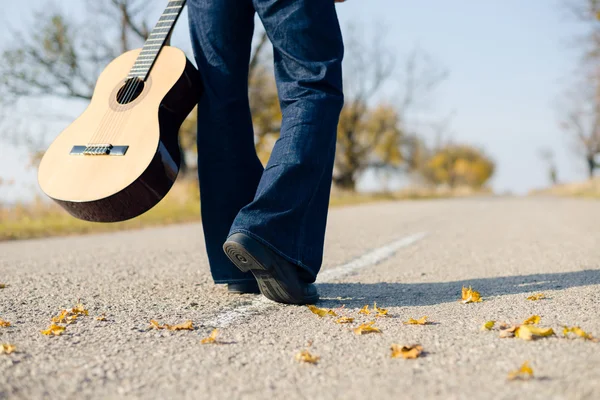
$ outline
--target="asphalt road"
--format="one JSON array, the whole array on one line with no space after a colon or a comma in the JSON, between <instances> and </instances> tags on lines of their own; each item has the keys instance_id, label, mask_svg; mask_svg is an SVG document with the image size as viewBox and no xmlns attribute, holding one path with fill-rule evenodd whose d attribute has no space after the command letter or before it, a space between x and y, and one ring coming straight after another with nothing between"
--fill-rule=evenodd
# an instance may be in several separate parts
<instances>
[{"instance_id":1,"label":"asphalt road","mask_svg":"<svg viewBox=\"0 0 600 400\"><path fill-rule=\"evenodd\" d=\"M318 317L305 307L277 305L254 295L233 296L211 282L200 225L195 224L109 234L4 243L0 244L0 282L9 285L0 291L0 318L12 322L12 327L0 328L0 342L17 345L17 353L0 355L0 399L162 398L260 399L399 399L403 398L446 399L600 399L600 342L562 338L562 325L576 325L600 338L600 202L592 200L484 198L476 199L381 203L331 210L323 271L319 278L320 307L337 309L337 314L357 318L353 324L334 324L335 317ZM481 332L480 325L489 320L517 323L534 314L541 316L540 327L552 327L558 335L529 342L518 338L499 338L499 331ZM74 307L79 298L91 315L79 318L59 337L49 337L39 333L61 309ZM425 353L418 359L391 358L390 345L422 344ZM194 331L149 330L151 319L167 325L193 320ZM535 379L508 382L507 374L529 360ZM464 284L480 292L484 301L466 305L459 302ZM382 332L357 336L350 329L372 320ZM357 314L365 304L387 308L389 317ZM320 358L316 365L298 362L294 355L305 348ZM434 324L422 326L405 325L402 321L427 315ZM217 326L221 344L200 343ZM526 296L543 292L546 300L528 301ZM107 321L94 320L104 312Z\"/></svg>"}]
</instances>

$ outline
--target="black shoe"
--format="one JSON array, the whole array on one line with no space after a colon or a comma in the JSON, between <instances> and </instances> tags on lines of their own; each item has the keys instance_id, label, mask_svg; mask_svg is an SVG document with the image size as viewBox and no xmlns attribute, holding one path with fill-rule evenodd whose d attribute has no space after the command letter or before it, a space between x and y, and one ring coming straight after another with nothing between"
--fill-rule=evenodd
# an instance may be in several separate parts
<instances>
[{"instance_id":1,"label":"black shoe","mask_svg":"<svg viewBox=\"0 0 600 400\"><path fill-rule=\"evenodd\" d=\"M230 236L223 246L224 251L231 261L243 272L251 271L256 279L261 292L265 297L276 302L291 304L308 304L315 303L319 298L315 285L302 282L299 278L298 267L272 251L256 240L242 233L237 233Z\"/></svg>"},{"instance_id":2,"label":"black shoe","mask_svg":"<svg viewBox=\"0 0 600 400\"><path fill-rule=\"evenodd\" d=\"M258 283L255 281L247 281L249 282L233 283L227 284L228 292L234 294L260 294Z\"/></svg>"}]
</instances>

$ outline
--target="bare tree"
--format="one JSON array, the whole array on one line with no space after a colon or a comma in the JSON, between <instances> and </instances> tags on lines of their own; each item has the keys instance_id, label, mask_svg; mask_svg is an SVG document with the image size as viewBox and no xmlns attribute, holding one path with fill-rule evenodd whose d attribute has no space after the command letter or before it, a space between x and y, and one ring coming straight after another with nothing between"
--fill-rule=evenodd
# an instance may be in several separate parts
<instances>
[{"instance_id":1,"label":"bare tree","mask_svg":"<svg viewBox=\"0 0 600 400\"><path fill-rule=\"evenodd\" d=\"M564 108L565 112L561 120L561 126L566 133L570 135L575 146L575 151L584 158L587 168L589 179L593 178L596 169L600 168L600 164L597 159L600 154L600 79L595 79L590 82L587 78L571 92L566 97L566 104Z\"/></svg>"},{"instance_id":2,"label":"bare tree","mask_svg":"<svg viewBox=\"0 0 600 400\"><path fill-rule=\"evenodd\" d=\"M382 27L377 25L371 38L367 38L359 31L361 27L355 25L350 28L345 40L346 55L345 74L345 105L342 111L338 128L338 141L334 174L334 183L342 189L354 190L359 175L368 168L382 169L387 171L411 164L404 162L411 158L415 161L422 142L416 138L417 133L408 131L406 121L411 110L427 97L446 76L446 72L442 70L429 59L425 53L417 49L413 50L402 63L398 63L396 56L385 44L386 30ZM377 99L387 95L393 99L386 105L373 106Z\"/></svg>"},{"instance_id":3,"label":"bare tree","mask_svg":"<svg viewBox=\"0 0 600 400\"><path fill-rule=\"evenodd\" d=\"M556 185L558 182L558 175L554 151L549 148L543 148L539 150L539 155L546 167L548 172L548 176L550 181L552 185Z\"/></svg>"}]
</instances>

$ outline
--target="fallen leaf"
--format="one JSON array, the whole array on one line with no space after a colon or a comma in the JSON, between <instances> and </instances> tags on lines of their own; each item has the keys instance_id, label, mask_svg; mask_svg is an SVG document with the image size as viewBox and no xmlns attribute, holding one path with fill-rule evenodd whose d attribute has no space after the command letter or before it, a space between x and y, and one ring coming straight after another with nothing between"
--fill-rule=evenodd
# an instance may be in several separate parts
<instances>
[{"instance_id":1,"label":"fallen leaf","mask_svg":"<svg viewBox=\"0 0 600 400\"><path fill-rule=\"evenodd\" d=\"M357 313L362 314L368 315L372 312L369 309L369 305L366 305Z\"/></svg>"},{"instance_id":2,"label":"fallen leaf","mask_svg":"<svg viewBox=\"0 0 600 400\"><path fill-rule=\"evenodd\" d=\"M65 323L68 315L71 315L71 312L66 310L62 310L60 314L58 316L54 317L51 318L52 322L57 323Z\"/></svg>"},{"instance_id":3,"label":"fallen leaf","mask_svg":"<svg viewBox=\"0 0 600 400\"><path fill-rule=\"evenodd\" d=\"M67 328L52 324L51 325L48 329L40 331L44 335L51 335L58 336L62 334L65 330Z\"/></svg>"},{"instance_id":4,"label":"fallen leaf","mask_svg":"<svg viewBox=\"0 0 600 400\"><path fill-rule=\"evenodd\" d=\"M518 326L512 326L512 327L501 329L499 336L501 338L510 338L515 336L515 333L518 328Z\"/></svg>"},{"instance_id":5,"label":"fallen leaf","mask_svg":"<svg viewBox=\"0 0 600 400\"><path fill-rule=\"evenodd\" d=\"M514 334L516 338L520 338L524 340L532 340L538 337L546 337L554 335L554 332L552 328L542 328L531 325L522 325L516 329Z\"/></svg>"},{"instance_id":6,"label":"fallen leaf","mask_svg":"<svg viewBox=\"0 0 600 400\"><path fill-rule=\"evenodd\" d=\"M533 375L533 370L529 365L529 361L525 361L518 370L513 371L509 372L508 377L509 380L513 380L520 379L520 380L533 378L534 374Z\"/></svg>"},{"instance_id":7,"label":"fallen leaf","mask_svg":"<svg viewBox=\"0 0 600 400\"><path fill-rule=\"evenodd\" d=\"M463 286L462 291L462 298L461 302L464 304L476 302L481 302L482 300L479 292L475 291L470 287L467 290L467 288Z\"/></svg>"},{"instance_id":8,"label":"fallen leaf","mask_svg":"<svg viewBox=\"0 0 600 400\"><path fill-rule=\"evenodd\" d=\"M338 324L348 323L352 323L354 320L354 318L344 316L336 320L335 322Z\"/></svg>"},{"instance_id":9,"label":"fallen leaf","mask_svg":"<svg viewBox=\"0 0 600 400\"><path fill-rule=\"evenodd\" d=\"M374 332L381 333L380 329L373 326L372 326L375 322L376 321L372 321L364 324L362 324L356 328L353 329L354 333L358 335L360 335L364 333Z\"/></svg>"},{"instance_id":10,"label":"fallen leaf","mask_svg":"<svg viewBox=\"0 0 600 400\"><path fill-rule=\"evenodd\" d=\"M570 328L566 326L565 326L563 330L563 335L568 338L568 333L571 333L570 332L587 340L594 340L594 337L581 329L580 327L576 326Z\"/></svg>"},{"instance_id":11,"label":"fallen leaf","mask_svg":"<svg viewBox=\"0 0 600 400\"><path fill-rule=\"evenodd\" d=\"M74 314L76 315L71 315L66 317L67 323L68 324L70 324L76 321L78 316L78 315Z\"/></svg>"},{"instance_id":12,"label":"fallen leaf","mask_svg":"<svg viewBox=\"0 0 600 400\"><path fill-rule=\"evenodd\" d=\"M391 349L392 353L390 357L395 358L403 357L405 359L414 359L418 357L422 353L423 347L417 344L409 346L404 346L400 347L400 346L396 344L392 344Z\"/></svg>"},{"instance_id":13,"label":"fallen leaf","mask_svg":"<svg viewBox=\"0 0 600 400\"><path fill-rule=\"evenodd\" d=\"M0 289L2 289L6 288L7 285L2 283L0 283Z\"/></svg>"},{"instance_id":14,"label":"fallen leaf","mask_svg":"<svg viewBox=\"0 0 600 400\"><path fill-rule=\"evenodd\" d=\"M9 354L13 353L16 349L16 346L9 344L1 344L0 347L0 354Z\"/></svg>"},{"instance_id":15,"label":"fallen leaf","mask_svg":"<svg viewBox=\"0 0 600 400\"><path fill-rule=\"evenodd\" d=\"M11 323L0 318L0 327L10 327L11 325Z\"/></svg>"},{"instance_id":16,"label":"fallen leaf","mask_svg":"<svg viewBox=\"0 0 600 400\"><path fill-rule=\"evenodd\" d=\"M106 321L106 316L104 313L100 316L95 317L96 320L99 321Z\"/></svg>"},{"instance_id":17,"label":"fallen leaf","mask_svg":"<svg viewBox=\"0 0 600 400\"><path fill-rule=\"evenodd\" d=\"M423 316L423 317L417 320L411 318L407 321L403 323L405 324L420 325L424 325L428 324L427 320L428 318L427 316Z\"/></svg>"},{"instance_id":18,"label":"fallen leaf","mask_svg":"<svg viewBox=\"0 0 600 400\"><path fill-rule=\"evenodd\" d=\"M218 334L218 329L215 328L211 333L209 337L202 339L201 342L202 344L206 344L217 343L216 340L216 338Z\"/></svg>"},{"instance_id":19,"label":"fallen leaf","mask_svg":"<svg viewBox=\"0 0 600 400\"><path fill-rule=\"evenodd\" d=\"M494 327L495 323L495 321L491 320L493 321L488 321L483 324L481 328L482 331L489 330L490 330Z\"/></svg>"},{"instance_id":20,"label":"fallen leaf","mask_svg":"<svg viewBox=\"0 0 600 400\"><path fill-rule=\"evenodd\" d=\"M526 298L528 300L535 301L543 299L546 299L545 294L541 293L539 293L530 296Z\"/></svg>"},{"instance_id":21,"label":"fallen leaf","mask_svg":"<svg viewBox=\"0 0 600 400\"><path fill-rule=\"evenodd\" d=\"M189 320L177 325L171 325L165 324L164 327L169 330L171 331L188 330L193 330L193 324L191 320Z\"/></svg>"},{"instance_id":22,"label":"fallen leaf","mask_svg":"<svg viewBox=\"0 0 600 400\"><path fill-rule=\"evenodd\" d=\"M533 315L530 317L524 321L523 320L523 325L536 325L541 321L541 317L537 315Z\"/></svg>"},{"instance_id":23,"label":"fallen leaf","mask_svg":"<svg viewBox=\"0 0 600 400\"><path fill-rule=\"evenodd\" d=\"M376 302L374 302L373 309L373 311L377 313L376 317L382 317L387 315L388 314L388 310L387 309L379 308L377 307Z\"/></svg>"},{"instance_id":24,"label":"fallen leaf","mask_svg":"<svg viewBox=\"0 0 600 400\"><path fill-rule=\"evenodd\" d=\"M320 357L315 355L309 354L311 353L306 350L304 350L296 354L295 359L299 362L304 362L312 364L317 364L318 360L319 361Z\"/></svg>"},{"instance_id":25,"label":"fallen leaf","mask_svg":"<svg viewBox=\"0 0 600 400\"><path fill-rule=\"evenodd\" d=\"M150 320L150 325L151 323L150 327L156 329L162 329L162 328L157 321L153 320Z\"/></svg>"},{"instance_id":26,"label":"fallen leaf","mask_svg":"<svg viewBox=\"0 0 600 400\"><path fill-rule=\"evenodd\" d=\"M332 310L328 310L321 308L319 308L313 305L308 305L308 307L313 313L318 315L321 317L327 316L328 315L337 316L337 314Z\"/></svg>"},{"instance_id":27,"label":"fallen leaf","mask_svg":"<svg viewBox=\"0 0 600 400\"><path fill-rule=\"evenodd\" d=\"M86 310L83 304L79 303L73 308L72 308L71 312L74 314L81 314L86 316L89 314L88 310Z\"/></svg>"}]
</instances>

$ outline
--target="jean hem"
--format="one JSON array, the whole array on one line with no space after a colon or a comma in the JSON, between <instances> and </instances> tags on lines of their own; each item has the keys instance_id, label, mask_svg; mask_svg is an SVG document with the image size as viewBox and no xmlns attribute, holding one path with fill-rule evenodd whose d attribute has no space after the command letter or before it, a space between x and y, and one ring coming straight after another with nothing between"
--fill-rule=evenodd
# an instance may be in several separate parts
<instances>
[{"instance_id":1,"label":"jean hem","mask_svg":"<svg viewBox=\"0 0 600 400\"><path fill-rule=\"evenodd\" d=\"M217 279L213 280L215 284L225 284L244 283L252 283L252 282L256 283L256 280L254 279L222 279L216 280Z\"/></svg>"},{"instance_id":2,"label":"jean hem","mask_svg":"<svg viewBox=\"0 0 600 400\"><path fill-rule=\"evenodd\" d=\"M277 254L284 258L288 261L300 267L307 272L314 278L316 277L312 269L300 261L288 256L266 240L259 236L247 230L243 229L234 229L229 233L229 237L230 236L236 233L243 233L262 243L264 245L268 247Z\"/></svg>"}]
</instances>

